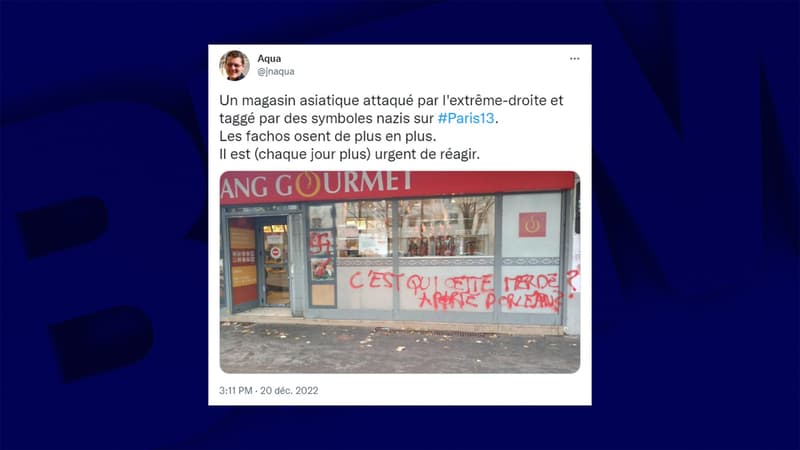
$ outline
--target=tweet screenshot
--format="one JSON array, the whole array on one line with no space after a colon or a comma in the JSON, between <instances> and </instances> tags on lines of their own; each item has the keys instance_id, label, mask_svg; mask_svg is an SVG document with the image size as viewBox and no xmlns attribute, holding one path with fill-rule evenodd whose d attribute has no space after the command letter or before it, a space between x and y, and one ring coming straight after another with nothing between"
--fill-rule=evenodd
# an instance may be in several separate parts
<instances>
[{"instance_id":1,"label":"tweet screenshot","mask_svg":"<svg viewBox=\"0 0 800 450\"><path fill-rule=\"evenodd\" d=\"M592 356L591 289L592 174L591 167L591 45L209 45L208 68L208 241L209 322L208 361L209 405L591 405Z\"/></svg>"}]
</instances>

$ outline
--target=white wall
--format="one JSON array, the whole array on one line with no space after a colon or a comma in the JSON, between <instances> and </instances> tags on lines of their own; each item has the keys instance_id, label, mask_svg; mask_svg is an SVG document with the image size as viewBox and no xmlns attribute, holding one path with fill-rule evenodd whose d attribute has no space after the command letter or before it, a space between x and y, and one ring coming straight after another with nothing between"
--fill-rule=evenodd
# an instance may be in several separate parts
<instances>
[{"instance_id":1,"label":"white wall","mask_svg":"<svg viewBox=\"0 0 800 450\"><path fill-rule=\"evenodd\" d=\"M493 266L463 266L449 265L447 266L400 266L399 272L403 275L403 282L400 288L400 309L406 311L437 311L444 315L454 311L463 312L492 312L493 306L486 308L487 296L492 295L489 300L494 299Z\"/></svg>"},{"instance_id":2,"label":"white wall","mask_svg":"<svg viewBox=\"0 0 800 450\"><path fill-rule=\"evenodd\" d=\"M391 288L385 287L385 277L379 274L392 272L392 266L346 266L338 265L337 270L337 306L339 310L353 309L392 310L393 298ZM370 285L376 285L381 287L374 287ZM351 287L351 283L357 288Z\"/></svg>"},{"instance_id":3,"label":"white wall","mask_svg":"<svg viewBox=\"0 0 800 450\"><path fill-rule=\"evenodd\" d=\"M502 229L503 234L502 251L502 257L559 257L560 247L561 193L541 193L510 195L503 196L503 206ZM547 215L546 222L546 237L519 237L519 214L544 211Z\"/></svg>"}]
</instances>

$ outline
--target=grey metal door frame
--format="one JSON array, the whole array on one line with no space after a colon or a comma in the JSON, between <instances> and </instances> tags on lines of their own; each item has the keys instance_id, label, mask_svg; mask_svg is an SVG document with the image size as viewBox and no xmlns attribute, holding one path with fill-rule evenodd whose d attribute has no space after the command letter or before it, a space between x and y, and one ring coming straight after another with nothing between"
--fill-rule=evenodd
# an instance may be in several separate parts
<instances>
[{"instance_id":1,"label":"grey metal door frame","mask_svg":"<svg viewBox=\"0 0 800 450\"><path fill-rule=\"evenodd\" d=\"M257 261L258 281L258 294L259 306L266 307L286 307L286 305L269 305L267 301L268 294L266 273L268 268L273 268L284 267L287 272L289 267L290 255L287 253L284 258L285 262L279 263L267 263L267 251L265 250L264 233L264 227L270 225L276 225L276 221L288 228L288 214L274 214L263 217L258 217L255 222L256 230ZM291 241L286 245L291 246ZM288 240L288 231L286 234ZM291 286L287 286L291 290Z\"/></svg>"},{"instance_id":2,"label":"grey metal door frame","mask_svg":"<svg viewBox=\"0 0 800 450\"><path fill-rule=\"evenodd\" d=\"M292 213L287 215L287 219L289 242L289 279L290 305L292 316L297 317L302 317L310 296L309 292L308 277L309 265L307 251L308 246L306 242L307 231L306 227L307 223L306 219L307 215L302 212Z\"/></svg>"},{"instance_id":3,"label":"grey metal door frame","mask_svg":"<svg viewBox=\"0 0 800 450\"><path fill-rule=\"evenodd\" d=\"M263 226L272 221L277 217L286 218L288 245L286 266L288 271L289 293L289 307L293 316L298 317L303 316L304 306L308 298L306 253L302 250L305 249L305 223L303 211L279 212L260 215L256 217L258 255L259 299L259 305L266 306L265 289L266 280L264 274L264 262L265 254L264 245Z\"/></svg>"}]
</instances>

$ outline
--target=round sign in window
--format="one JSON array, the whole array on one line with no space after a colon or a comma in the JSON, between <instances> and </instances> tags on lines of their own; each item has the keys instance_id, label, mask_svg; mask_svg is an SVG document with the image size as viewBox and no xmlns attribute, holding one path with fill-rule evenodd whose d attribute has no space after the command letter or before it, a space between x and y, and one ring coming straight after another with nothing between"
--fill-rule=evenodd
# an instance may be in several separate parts
<instances>
[{"instance_id":1,"label":"round sign in window","mask_svg":"<svg viewBox=\"0 0 800 450\"><path fill-rule=\"evenodd\" d=\"M278 247L272 247L270 251L270 254L273 259L279 259L281 256L281 249Z\"/></svg>"}]
</instances>

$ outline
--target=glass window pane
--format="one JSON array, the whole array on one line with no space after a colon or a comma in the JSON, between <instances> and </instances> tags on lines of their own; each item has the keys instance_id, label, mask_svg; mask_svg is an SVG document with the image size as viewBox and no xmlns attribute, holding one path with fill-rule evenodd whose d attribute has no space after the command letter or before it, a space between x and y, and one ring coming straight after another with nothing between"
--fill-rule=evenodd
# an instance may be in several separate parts
<instances>
[{"instance_id":1,"label":"glass window pane","mask_svg":"<svg viewBox=\"0 0 800 450\"><path fill-rule=\"evenodd\" d=\"M339 257L385 257L390 255L391 243L392 219L391 214L391 203L386 201L354 201L335 204L336 210L337 245Z\"/></svg>"},{"instance_id":2,"label":"glass window pane","mask_svg":"<svg viewBox=\"0 0 800 450\"><path fill-rule=\"evenodd\" d=\"M327 205L309 206L309 226L311 229L328 228L333 228L333 219L332 214L333 210L332 205L328 204Z\"/></svg>"},{"instance_id":3,"label":"glass window pane","mask_svg":"<svg viewBox=\"0 0 800 450\"><path fill-rule=\"evenodd\" d=\"M400 251L403 256L421 257L432 256L482 256L494 254L494 196L478 196L476 197L457 197L429 199L402 200L398 202L400 217Z\"/></svg>"}]
</instances>

